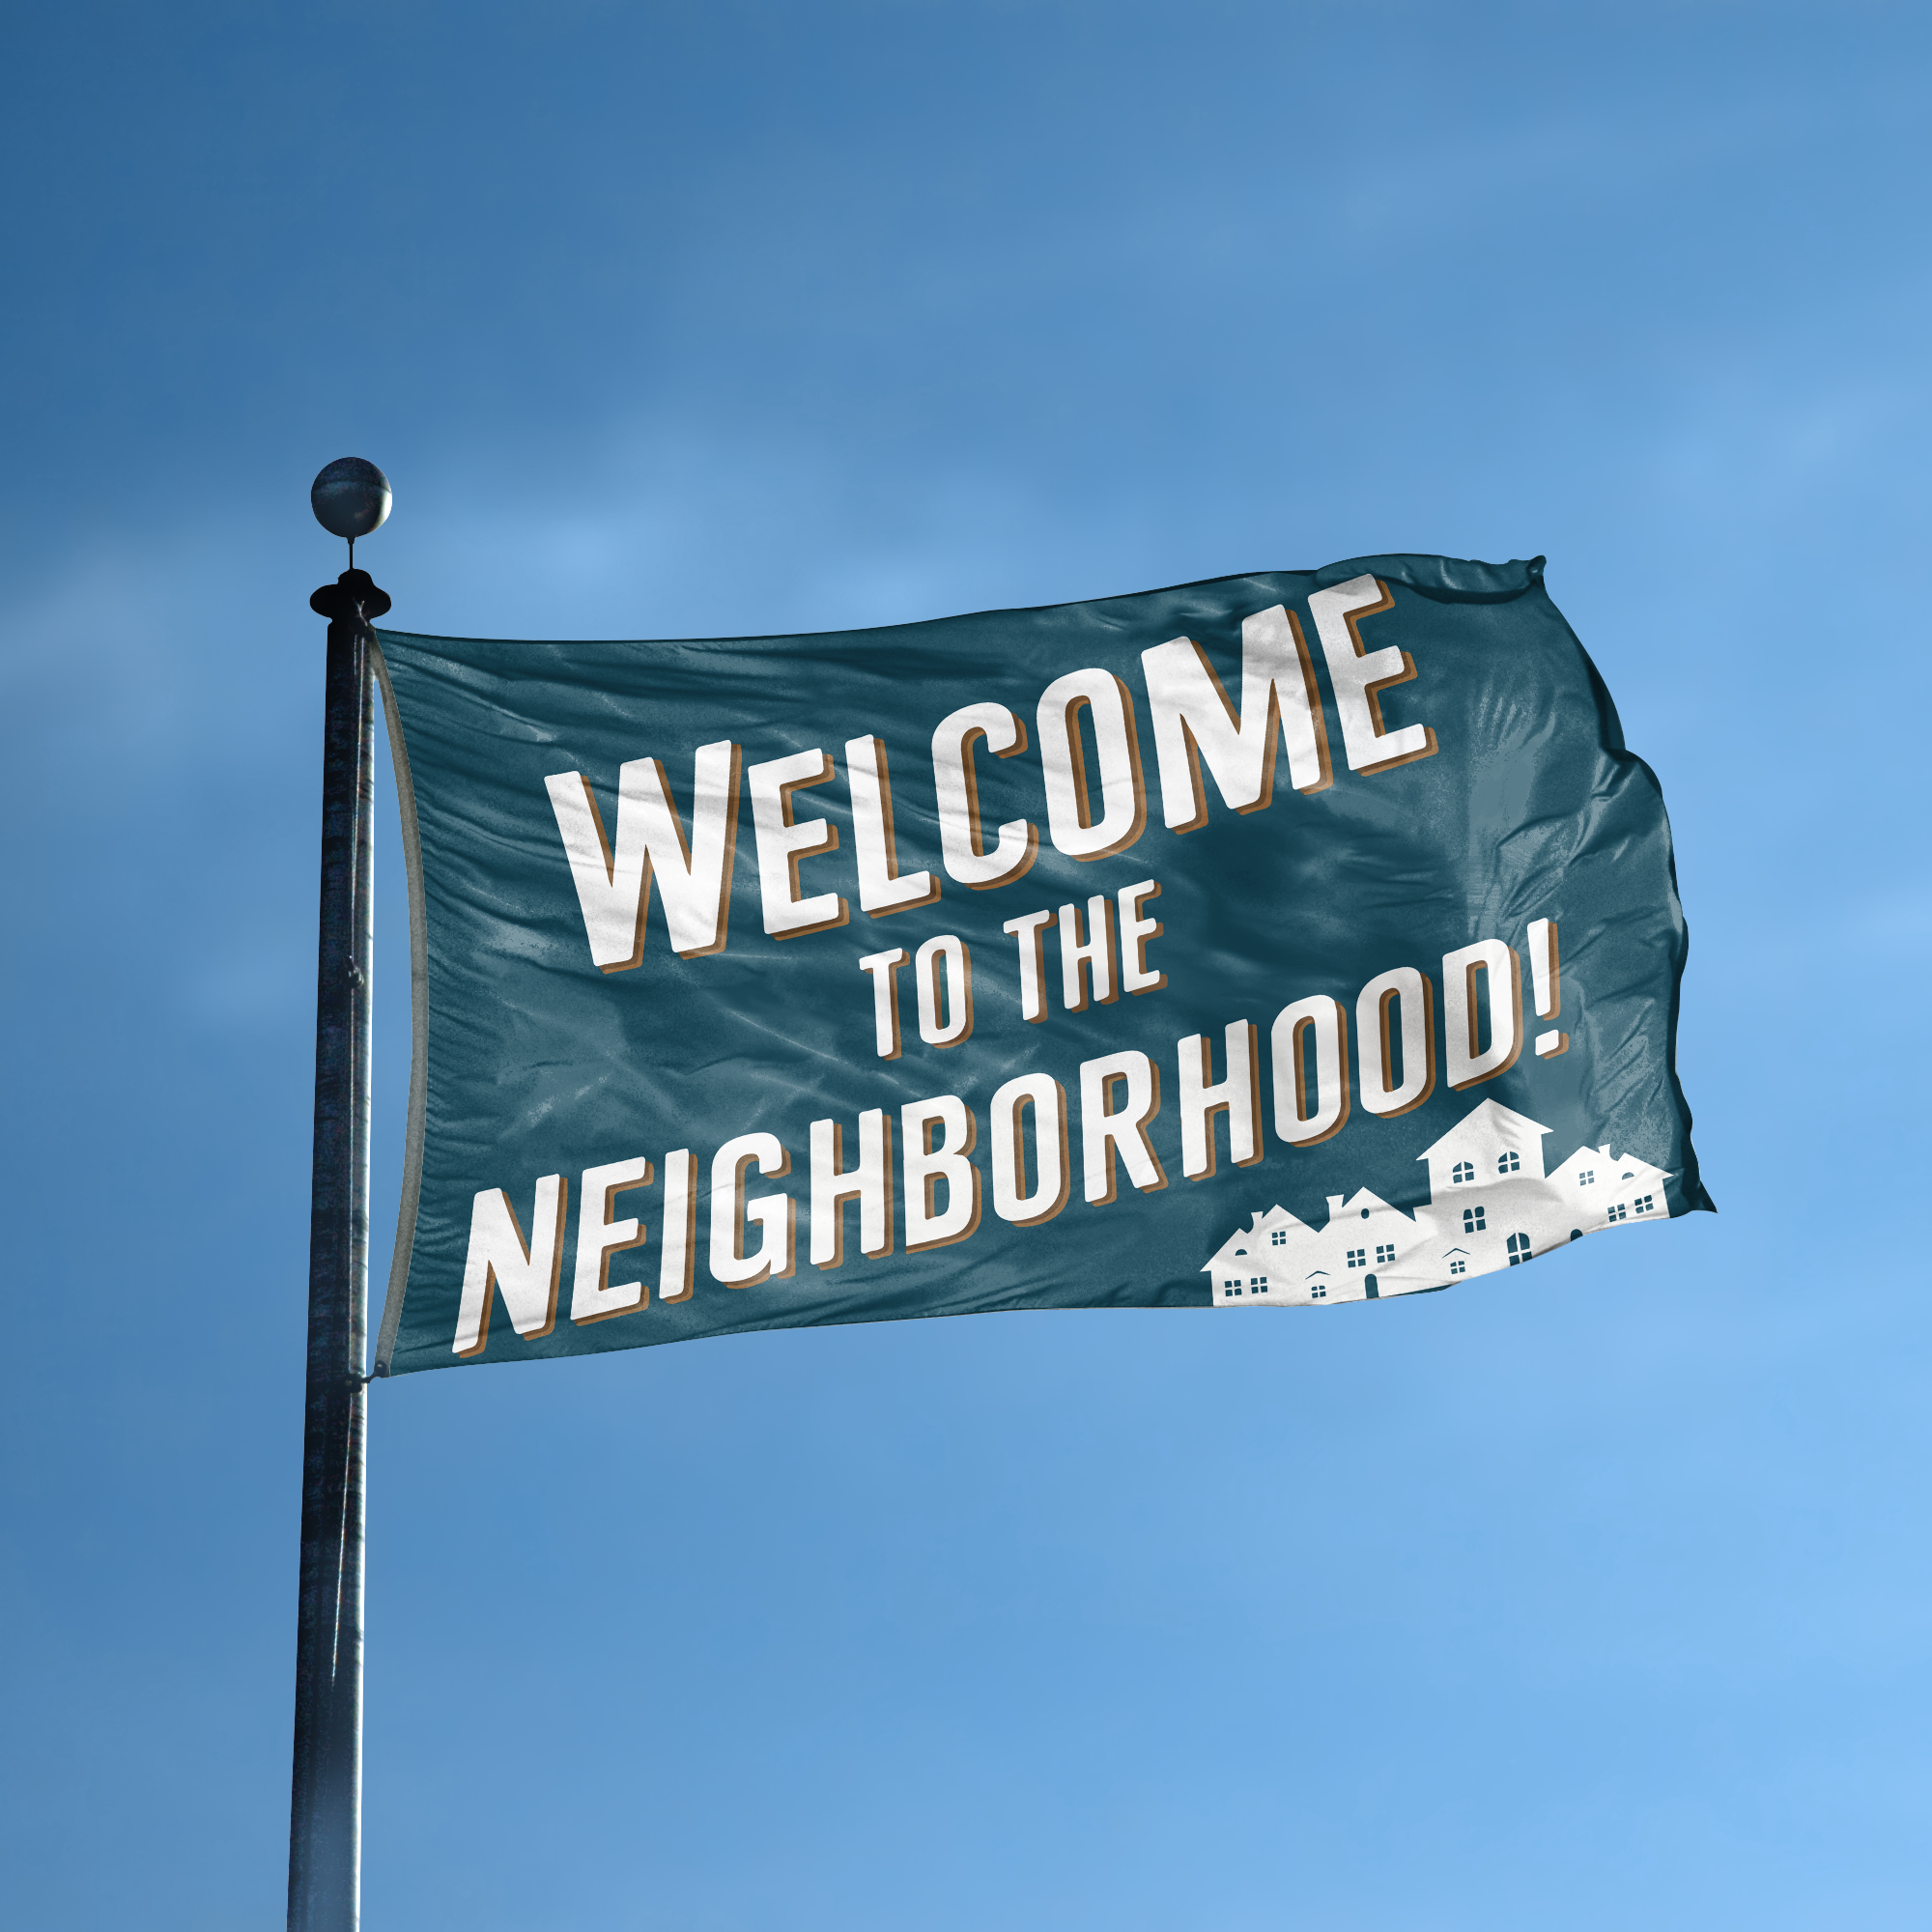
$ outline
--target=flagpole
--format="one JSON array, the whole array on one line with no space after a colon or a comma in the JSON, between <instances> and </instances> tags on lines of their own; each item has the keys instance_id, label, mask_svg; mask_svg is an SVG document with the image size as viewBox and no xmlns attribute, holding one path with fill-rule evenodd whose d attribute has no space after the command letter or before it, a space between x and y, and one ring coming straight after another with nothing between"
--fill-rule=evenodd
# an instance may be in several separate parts
<instances>
[{"instance_id":1,"label":"flagpole","mask_svg":"<svg viewBox=\"0 0 1932 1932\"><path fill-rule=\"evenodd\" d=\"M310 608L327 618L310 1264L288 1921L290 1932L356 1932L359 1905L370 1084L374 727L371 620L387 612L391 601L353 561L353 538L376 527L388 513L389 487L375 467L350 458L324 470L311 497L319 521L351 541L352 569L312 595Z\"/></svg>"}]
</instances>

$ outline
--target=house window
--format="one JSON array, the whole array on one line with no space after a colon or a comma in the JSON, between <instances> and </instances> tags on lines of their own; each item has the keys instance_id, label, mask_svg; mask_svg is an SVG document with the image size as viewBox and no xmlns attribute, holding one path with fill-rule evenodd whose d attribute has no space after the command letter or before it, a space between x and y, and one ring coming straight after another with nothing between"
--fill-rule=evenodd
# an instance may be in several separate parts
<instances>
[{"instance_id":1,"label":"house window","mask_svg":"<svg viewBox=\"0 0 1932 1932\"><path fill-rule=\"evenodd\" d=\"M1652 1212L1654 1208L1654 1196L1648 1194L1636 1198L1633 1204L1633 1210L1639 1214Z\"/></svg>"},{"instance_id":2,"label":"house window","mask_svg":"<svg viewBox=\"0 0 1932 1932\"><path fill-rule=\"evenodd\" d=\"M1309 1290L1310 1295L1312 1299L1327 1298L1328 1291L1324 1285L1315 1284Z\"/></svg>"},{"instance_id":3,"label":"house window","mask_svg":"<svg viewBox=\"0 0 1932 1932\"><path fill-rule=\"evenodd\" d=\"M1514 1150L1499 1155L1497 1162L1497 1173L1505 1175L1520 1171L1520 1163L1519 1154Z\"/></svg>"},{"instance_id":4,"label":"house window","mask_svg":"<svg viewBox=\"0 0 1932 1932\"><path fill-rule=\"evenodd\" d=\"M1474 1180L1475 1171L1472 1163L1464 1161L1456 1163L1452 1170L1452 1183L1459 1184Z\"/></svg>"},{"instance_id":5,"label":"house window","mask_svg":"<svg viewBox=\"0 0 1932 1932\"><path fill-rule=\"evenodd\" d=\"M1242 1292L1237 1279L1225 1279L1224 1284L1224 1296L1239 1295Z\"/></svg>"},{"instance_id":6,"label":"house window","mask_svg":"<svg viewBox=\"0 0 1932 1932\"><path fill-rule=\"evenodd\" d=\"M1350 1268L1365 1266L1367 1259L1366 1250L1361 1248L1349 1249L1347 1257L1348 1264Z\"/></svg>"},{"instance_id":7,"label":"house window","mask_svg":"<svg viewBox=\"0 0 1932 1932\"><path fill-rule=\"evenodd\" d=\"M1483 1231L1486 1226L1486 1211L1481 1206L1463 1210L1463 1232L1470 1233Z\"/></svg>"},{"instance_id":8,"label":"house window","mask_svg":"<svg viewBox=\"0 0 1932 1932\"><path fill-rule=\"evenodd\" d=\"M1393 1264L1397 1255L1394 1244L1378 1244L1376 1249L1376 1259L1378 1265Z\"/></svg>"},{"instance_id":9,"label":"house window","mask_svg":"<svg viewBox=\"0 0 1932 1932\"><path fill-rule=\"evenodd\" d=\"M1267 1286L1267 1280L1265 1276L1250 1278L1248 1285L1250 1292L1254 1293L1262 1293L1266 1292Z\"/></svg>"},{"instance_id":10,"label":"house window","mask_svg":"<svg viewBox=\"0 0 1932 1932\"><path fill-rule=\"evenodd\" d=\"M1627 1216L1626 1205L1620 1202L1612 1205L1608 1209L1607 1218L1609 1222L1616 1223L1624 1221Z\"/></svg>"},{"instance_id":11,"label":"house window","mask_svg":"<svg viewBox=\"0 0 1932 1932\"><path fill-rule=\"evenodd\" d=\"M1577 1179L1579 1186L1593 1185L1595 1180L1594 1170L1583 1170L1578 1173Z\"/></svg>"},{"instance_id":12,"label":"house window","mask_svg":"<svg viewBox=\"0 0 1932 1932\"><path fill-rule=\"evenodd\" d=\"M1507 1237L1506 1246L1510 1264L1515 1265L1528 1261L1531 1257L1531 1240L1524 1233L1513 1233Z\"/></svg>"},{"instance_id":13,"label":"house window","mask_svg":"<svg viewBox=\"0 0 1932 1932\"><path fill-rule=\"evenodd\" d=\"M1287 1244L1288 1236L1286 1230L1275 1230L1270 1236L1273 1245L1279 1247Z\"/></svg>"},{"instance_id":14,"label":"house window","mask_svg":"<svg viewBox=\"0 0 1932 1932\"><path fill-rule=\"evenodd\" d=\"M1466 1273L1466 1262L1459 1259L1450 1262L1448 1271L1453 1276L1459 1276Z\"/></svg>"}]
</instances>

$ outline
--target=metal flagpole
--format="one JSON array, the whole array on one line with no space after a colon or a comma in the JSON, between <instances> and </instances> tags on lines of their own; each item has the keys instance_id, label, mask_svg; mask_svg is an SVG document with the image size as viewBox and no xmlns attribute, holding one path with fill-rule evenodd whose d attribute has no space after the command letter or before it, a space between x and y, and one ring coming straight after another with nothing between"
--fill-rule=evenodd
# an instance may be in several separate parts
<instances>
[{"instance_id":1,"label":"metal flagpole","mask_svg":"<svg viewBox=\"0 0 1932 1932\"><path fill-rule=\"evenodd\" d=\"M318 475L311 499L324 526L351 541L351 568L309 601L329 622L327 636L308 1332L288 1922L291 1932L355 1932L359 1918L362 1657L369 1164L374 720L370 620L387 612L391 600L352 563L354 539L376 528L387 515L391 492L380 469L358 459L343 459Z\"/></svg>"}]
</instances>

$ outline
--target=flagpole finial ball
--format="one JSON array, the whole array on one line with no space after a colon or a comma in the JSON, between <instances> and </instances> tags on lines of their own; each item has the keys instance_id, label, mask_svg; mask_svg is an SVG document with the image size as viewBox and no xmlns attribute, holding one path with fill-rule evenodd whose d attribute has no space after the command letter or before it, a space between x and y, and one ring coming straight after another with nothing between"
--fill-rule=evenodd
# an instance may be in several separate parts
<instances>
[{"instance_id":1,"label":"flagpole finial ball","mask_svg":"<svg viewBox=\"0 0 1932 1932\"><path fill-rule=\"evenodd\" d=\"M363 459L351 457L332 461L318 473L311 488L311 503L317 520L327 532L351 541L373 532L388 518L393 496L386 476L377 466Z\"/></svg>"}]
</instances>

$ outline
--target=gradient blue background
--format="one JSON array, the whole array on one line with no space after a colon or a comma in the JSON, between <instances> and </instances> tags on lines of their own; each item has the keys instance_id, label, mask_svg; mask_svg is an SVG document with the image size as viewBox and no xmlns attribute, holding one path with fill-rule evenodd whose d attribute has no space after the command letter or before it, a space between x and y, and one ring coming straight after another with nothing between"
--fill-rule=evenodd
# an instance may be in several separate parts
<instances>
[{"instance_id":1,"label":"gradient blue background","mask_svg":"<svg viewBox=\"0 0 1932 1932\"><path fill-rule=\"evenodd\" d=\"M1890 5L415 5L15 7L3 77L6 950L5 1733L0 1896L14 1924L211 1932L280 1922L299 1451L322 626L304 601L343 561L304 504L321 463L359 452L390 470L399 509L362 554L410 629L513 636L732 634L882 623L1406 549L1496 558L1539 553L1672 806L1691 942L1681 1061L1718 1216L1643 1229L1422 1303L1239 1321L1178 1313L1044 1315L780 1334L400 1382L373 1396L366 1925L476 1932L1543 1932L1543 1928L1919 1928L1931 1920L1923 1106L1927 19ZM385 821L379 963L380 1228L392 1215L407 1060L401 875Z\"/></svg>"}]
</instances>

